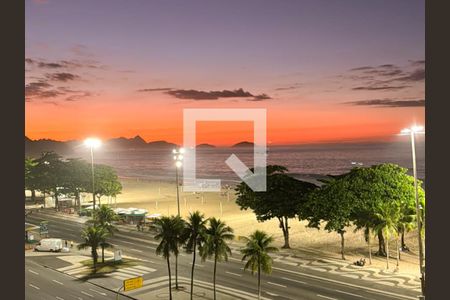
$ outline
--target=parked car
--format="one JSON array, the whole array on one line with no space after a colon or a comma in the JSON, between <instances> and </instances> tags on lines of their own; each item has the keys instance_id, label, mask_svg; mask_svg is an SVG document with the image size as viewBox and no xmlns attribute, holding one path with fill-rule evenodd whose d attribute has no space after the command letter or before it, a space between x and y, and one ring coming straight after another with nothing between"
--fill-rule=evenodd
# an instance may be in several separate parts
<instances>
[{"instance_id":1,"label":"parked car","mask_svg":"<svg viewBox=\"0 0 450 300\"><path fill-rule=\"evenodd\" d=\"M47 239L43 239L35 246L34 250L37 251L44 251L57 252L61 251L63 247L63 243L62 239L54 238L45 238Z\"/></svg>"}]
</instances>

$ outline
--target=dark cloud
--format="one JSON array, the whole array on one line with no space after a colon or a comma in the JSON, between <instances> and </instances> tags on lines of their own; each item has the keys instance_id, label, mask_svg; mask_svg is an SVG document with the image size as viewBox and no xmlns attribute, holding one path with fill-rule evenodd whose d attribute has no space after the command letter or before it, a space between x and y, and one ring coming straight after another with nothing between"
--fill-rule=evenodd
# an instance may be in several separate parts
<instances>
[{"instance_id":1,"label":"dark cloud","mask_svg":"<svg viewBox=\"0 0 450 300\"><path fill-rule=\"evenodd\" d=\"M394 80L401 81L407 81L405 82L412 81L421 81L425 80L425 69L418 69L414 71L405 76L398 78L397 78Z\"/></svg>"},{"instance_id":2,"label":"dark cloud","mask_svg":"<svg viewBox=\"0 0 450 300\"><path fill-rule=\"evenodd\" d=\"M28 58L25 58L25 62L30 65L35 66L39 68L46 69L59 69L64 68L68 69L75 68L92 68L96 69L105 68L105 66L100 66L97 62L90 60L83 61L75 60L63 60L55 62L48 62L44 60Z\"/></svg>"},{"instance_id":3,"label":"dark cloud","mask_svg":"<svg viewBox=\"0 0 450 300\"><path fill-rule=\"evenodd\" d=\"M424 66L425 64L425 60L410 60L411 65L416 66Z\"/></svg>"},{"instance_id":4,"label":"dark cloud","mask_svg":"<svg viewBox=\"0 0 450 300\"><path fill-rule=\"evenodd\" d=\"M33 100L41 100L50 98L61 97L65 97L65 101L76 101L81 99L92 95L90 92L86 91L73 90L69 88L65 87L56 87L53 85L42 79L37 81L29 83L25 87L25 101L29 102Z\"/></svg>"},{"instance_id":5,"label":"dark cloud","mask_svg":"<svg viewBox=\"0 0 450 300\"><path fill-rule=\"evenodd\" d=\"M292 90L299 88L294 86L290 86L288 87L283 87L275 88L276 91L279 91Z\"/></svg>"},{"instance_id":6,"label":"dark cloud","mask_svg":"<svg viewBox=\"0 0 450 300\"><path fill-rule=\"evenodd\" d=\"M352 90L365 90L369 91L392 90L398 90L410 87L405 85L406 86L361 86L352 88Z\"/></svg>"},{"instance_id":7,"label":"dark cloud","mask_svg":"<svg viewBox=\"0 0 450 300\"><path fill-rule=\"evenodd\" d=\"M266 94L259 94L261 95L256 95L253 99L249 99L249 101L260 101L273 99L271 97Z\"/></svg>"},{"instance_id":8,"label":"dark cloud","mask_svg":"<svg viewBox=\"0 0 450 300\"><path fill-rule=\"evenodd\" d=\"M80 100L87 97L92 96L92 93L90 92L85 91L85 92L78 91L77 90L78 94L74 94L65 98L65 101L67 101L71 102Z\"/></svg>"},{"instance_id":9,"label":"dark cloud","mask_svg":"<svg viewBox=\"0 0 450 300\"><path fill-rule=\"evenodd\" d=\"M170 90L166 92L168 94L180 99L205 100L216 100L220 98L249 98L248 101L260 101L268 99L272 99L268 95L264 94L259 95L255 95L240 88L235 90L210 91L188 90L184 90L180 89L176 90Z\"/></svg>"},{"instance_id":10,"label":"dark cloud","mask_svg":"<svg viewBox=\"0 0 450 300\"><path fill-rule=\"evenodd\" d=\"M53 86L43 81L39 81L35 82L32 82L26 85L25 88L25 97L28 101L32 98L50 98L58 96L62 94L61 92L53 88Z\"/></svg>"},{"instance_id":11,"label":"dark cloud","mask_svg":"<svg viewBox=\"0 0 450 300\"><path fill-rule=\"evenodd\" d=\"M55 81L59 81L64 82L71 81L79 78L79 76L71 73L62 72L60 73L47 74L46 77L51 80Z\"/></svg>"},{"instance_id":12,"label":"dark cloud","mask_svg":"<svg viewBox=\"0 0 450 300\"><path fill-rule=\"evenodd\" d=\"M400 107L421 107L425 106L425 100L421 99L422 100L405 100L383 99L374 99L372 100L365 100L346 102L344 104L352 105L357 106L364 106L385 107L397 108Z\"/></svg>"},{"instance_id":13,"label":"dark cloud","mask_svg":"<svg viewBox=\"0 0 450 300\"><path fill-rule=\"evenodd\" d=\"M410 83L423 81L425 78L425 70L422 68L411 70L411 66L402 68L393 64L383 64L375 67L371 66L364 66L351 69L351 73L347 78L359 83L358 87L353 87L352 90L381 91L386 90L384 91L391 90L391 91L400 90L408 87ZM424 61L414 61L413 64L419 64Z\"/></svg>"},{"instance_id":14,"label":"dark cloud","mask_svg":"<svg viewBox=\"0 0 450 300\"><path fill-rule=\"evenodd\" d=\"M374 67L368 66L361 66L363 67L358 67L350 69L350 71L361 71L370 70L374 69Z\"/></svg>"},{"instance_id":15,"label":"dark cloud","mask_svg":"<svg viewBox=\"0 0 450 300\"><path fill-rule=\"evenodd\" d=\"M279 91L292 90L297 89L303 84L299 83L296 83L290 86L287 86L283 87L275 88L275 91Z\"/></svg>"},{"instance_id":16,"label":"dark cloud","mask_svg":"<svg viewBox=\"0 0 450 300\"><path fill-rule=\"evenodd\" d=\"M171 88L148 88L146 89L140 89L136 91L141 92L149 92L164 91L169 91L173 89Z\"/></svg>"},{"instance_id":17,"label":"dark cloud","mask_svg":"<svg viewBox=\"0 0 450 300\"><path fill-rule=\"evenodd\" d=\"M378 68L382 68L387 69L396 68L398 67L392 64L382 64L384 65L379 65Z\"/></svg>"}]
</instances>

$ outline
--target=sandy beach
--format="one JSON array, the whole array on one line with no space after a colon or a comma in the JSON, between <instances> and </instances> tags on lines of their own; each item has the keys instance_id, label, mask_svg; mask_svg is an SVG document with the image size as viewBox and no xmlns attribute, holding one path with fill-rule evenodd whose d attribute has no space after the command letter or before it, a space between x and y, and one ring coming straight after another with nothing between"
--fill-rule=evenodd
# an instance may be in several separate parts
<instances>
[{"instance_id":1,"label":"sandy beach","mask_svg":"<svg viewBox=\"0 0 450 300\"><path fill-rule=\"evenodd\" d=\"M180 188L180 208L182 216L186 217L190 211L198 210L204 213L206 217L216 216L224 220L234 229L236 236L247 235L256 229L264 230L272 235L275 239L276 246L281 247L283 243L283 237L277 219L259 223L252 211L242 211L234 201L235 197L233 189L227 197L225 188L222 193L216 192L208 192L200 193L184 192ZM166 215L173 215L177 213L176 192L175 182L159 181L148 181L137 179L121 179L123 190L121 194L117 196L117 207L129 208L127 207L146 208L150 214L155 213ZM305 253L309 256L340 258L340 237L337 233L314 229L305 227L306 222L300 222L295 219L290 219L290 237L291 251L300 255ZM368 255L362 231L355 232L350 227L345 236L347 262L352 262ZM418 273L416 238L415 232L411 232L406 235L406 243L412 251L401 254L400 271L417 275ZM390 243L392 271L395 267L395 243L393 239ZM385 258L373 257L373 266L385 268ZM376 252L378 246L376 238L372 239L372 252ZM107 199L103 199L103 204Z\"/></svg>"}]
</instances>

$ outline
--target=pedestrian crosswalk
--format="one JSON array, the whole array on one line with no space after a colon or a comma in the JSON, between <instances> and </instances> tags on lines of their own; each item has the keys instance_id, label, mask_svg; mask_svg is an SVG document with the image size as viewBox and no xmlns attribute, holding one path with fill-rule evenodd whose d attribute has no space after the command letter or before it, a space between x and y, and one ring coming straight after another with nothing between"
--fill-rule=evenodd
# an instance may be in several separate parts
<instances>
[{"instance_id":1,"label":"pedestrian crosswalk","mask_svg":"<svg viewBox=\"0 0 450 300\"><path fill-rule=\"evenodd\" d=\"M120 280L124 280L130 278L140 276L151 273L156 271L156 269L140 265L135 266L127 267L117 269L117 270L107 274L107 276ZM75 263L75 264L57 269L59 271L72 276L79 278L83 277L87 274L89 267L85 266L80 263Z\"/></svg>"}]
</instances>

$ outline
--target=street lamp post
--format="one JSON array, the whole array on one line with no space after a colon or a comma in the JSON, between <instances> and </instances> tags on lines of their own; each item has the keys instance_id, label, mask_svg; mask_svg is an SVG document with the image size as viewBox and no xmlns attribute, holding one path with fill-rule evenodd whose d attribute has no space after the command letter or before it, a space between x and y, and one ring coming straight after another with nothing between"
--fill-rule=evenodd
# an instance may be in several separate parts
<instances>
[{"instance_id":1,"label":"street lamp post","mask_svg":"<svg viewBox=\"0 0 450 300\"><path fill-rule=\"evenodd\" d=\"M96 205L95 192L95 188L94 159L94 153L93 149L96 148L97 148L101 145L101 141L99 139L95 138L87 138L84 142L85 145L90 149L91 161L92 184L93 207L93 211L95 211Z\"/></svg>"},{"instance_id":2,"label":"street lamp post","mask_svg":"<svg viewBox=\"0 0 450 300\"><path fill-rule=\"evenodd\" d=\"M178 149L174 149L173 152L174 155L173 158L175 162L176 176L176 182L177 202L177 207L178 217L180 217L180 212L179 191L179 179L178 170L182 165L183 155L185 151L183 147ZM177 290L179 288L178 283L178 255L176 255L175 258L175 286Z\"/></svg>"},{"instance_id":3,"label":"street lamp post","mask_svg":"<svg viewBox=\"0 0 450 300\"><path fill-rule=\"evenodd\" d=\"M419 252L419 262L420 272L421 290L422 294L420 298L425 300L425 281L424 258L424 248L422 236L421 232L422 230L422 224L420 208L418 197L417 169L416 164L415 138L416 134L424 133L424 128L421 126L413 126L410 128L402 129L401 134L406 135L410 135L412 152L413 169L414 183L415 194L416 214L418 234Z\"/></svg>"},{"instance_id":4,"label":"street lamp post","mask_svg":"<svg viewBox=\"0 0 450 300\"><path fill-rule=\"evenodd\" d=\"M183 155L185 151L184 148L179 148L181 149L174 149L173 151L175 164L176 174L176 181L177 201L177 208L178 216L180 216L180 212L179 193L179 176L178 169L181 168L182 165Z\"/></svg>"}]
</instances>

